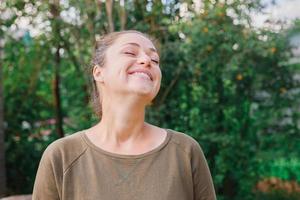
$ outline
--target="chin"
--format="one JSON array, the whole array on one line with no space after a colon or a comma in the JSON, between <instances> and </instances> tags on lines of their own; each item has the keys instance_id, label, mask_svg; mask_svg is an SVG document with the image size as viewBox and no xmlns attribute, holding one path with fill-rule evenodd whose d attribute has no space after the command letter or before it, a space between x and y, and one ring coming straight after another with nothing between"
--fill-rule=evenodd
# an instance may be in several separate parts
<instances>
[{"instance_id":1,"label":"chin","mask_svg":"<svg viewBox=\"0 0 300 200\"><path fill-rule=\"evenodd\" d=\"M145 86L140 85L140 86L131 87L130 89L130 93L133 94L143 97L144 97L151 100L153 99L155 95L154 92L153 87Z\"/></svg>"},{"instance_id":2,"label":"chin","mask_svg":"<svg viewBox=\"0 0 300 200\"><path fill-rule=\"evenodd\" d=\"M132 90L133 93L144 96L153 96L153 91L151 89L145 88L136 88Z\"/></svg>"},{"instance_id":3,"label":"chin","mask_svg":"<svg viewBox=\"0 0 300 200\"><path fill-rule=\"evenodd\" d=\"M159 89L156 87L159 87L160 84L155 84L155 82L146 81L142 80L142 81L138 79L139 80L132 79L135 81L130 81L127 86L127 89L126 89L130 94L134 94L138 96L142 97L150 101L157 95Z\"/></svg>"}]
</instances>

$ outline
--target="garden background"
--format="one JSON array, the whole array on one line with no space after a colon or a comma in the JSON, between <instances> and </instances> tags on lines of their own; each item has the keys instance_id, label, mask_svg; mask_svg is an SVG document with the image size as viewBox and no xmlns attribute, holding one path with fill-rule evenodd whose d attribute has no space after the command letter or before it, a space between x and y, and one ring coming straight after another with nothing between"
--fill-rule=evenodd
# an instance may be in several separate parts
<instances>
[{"instance_id":1,"label":"garden background","mask_svg":"<svg viewBox=\"0 0 300 200\"><path fill-rule=\"evenodd\" d=\"M147 120L159 126L187 133L196 139L202 147L209 163L217 194L219 200L300 200L300 103L300 63L299 59L300 19L287 22L268 19L265 27L253 27L253 18L263 12L264 4L259 0L181 0L118 0L10 0L0 2L0 170L0 196L31 193L37 167L42 153L49 143L59 138L89 127L97 122L89 103L89 93L91 85L86 71L89 66L95 41L102 35L109 32L127 29L135 29L149 34L156 38L161 52L161 68L163 75L162 85L159 95L148 109Z\"/></svg>"}]
</instances>

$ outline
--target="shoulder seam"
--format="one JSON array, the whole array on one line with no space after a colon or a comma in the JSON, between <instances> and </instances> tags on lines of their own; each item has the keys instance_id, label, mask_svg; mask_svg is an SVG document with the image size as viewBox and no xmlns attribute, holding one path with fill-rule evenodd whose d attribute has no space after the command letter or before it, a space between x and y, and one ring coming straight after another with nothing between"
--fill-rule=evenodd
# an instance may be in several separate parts
<instances>
[{"instance_id":1,"label":"shoulder seam","mask_svg":"<svg viewBox=\"0 0 300 200\"><path fill-rule=\"evenodd\" d=\"M85 149L71 162L65 170L64 169L63 175L65 175L74 164L83 154L87 151L88 147L85 147Z\"/></svg>"},{"instance_id":2,"label":"shoulder seam","mask_svg":"<svg viewBox=\"0 0 300 200\"><path fill-rule=\"evenodd\" d=\"M181 144L176 143L176 142L171 140L170 142L171 142L179 147L180 150L187 154L188 153L184 148L179 145Z\"/></svg>"}]
</instances>

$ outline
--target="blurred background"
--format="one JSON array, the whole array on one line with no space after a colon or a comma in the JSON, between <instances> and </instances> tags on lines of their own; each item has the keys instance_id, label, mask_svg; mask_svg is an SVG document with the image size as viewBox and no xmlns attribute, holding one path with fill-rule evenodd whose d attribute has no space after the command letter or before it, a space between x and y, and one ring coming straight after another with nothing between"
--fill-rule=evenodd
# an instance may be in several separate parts
<instances>
[{"instance_id":1,"label":"blurred background","mask_svg":"<svg viewBox=\"0 0 300 200\"><path fill-rule=\"evenodd\" d=\"M300 23L300 0L176 0L37 0L0 0L0 156L0 196L31 194L36 172L42 153L49 143L59 138L89 127L99 120L93 113L89 101L90 81L86 71L90 66L91 55L96 39L107 32L129 29L135 29L149 34L156 38L161 52L161 68L163 75L162 85L159 95L148 109L147 120L159 126L184 132L195 138L202 146L210 167L219 200L300 200L300 194Z\"/></svg>"}]
</instances>

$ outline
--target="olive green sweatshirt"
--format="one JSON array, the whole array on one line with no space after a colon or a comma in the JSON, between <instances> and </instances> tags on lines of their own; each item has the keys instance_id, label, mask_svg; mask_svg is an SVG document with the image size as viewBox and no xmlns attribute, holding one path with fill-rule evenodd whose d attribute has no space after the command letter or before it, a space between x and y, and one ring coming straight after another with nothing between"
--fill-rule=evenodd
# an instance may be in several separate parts
<instances>
[{"instance_id":1,"label":"olive green sweatshirt","mask_svg":"<svg viewBox=\"0 0 300 200\"><path fill-rule=\"evenodd\" d=\"M74 134L58 140L48 146L41 159L36 178L33 191L33 200L144 200L215 200L216 198L211 176L205 157L199 145L194 139L187 135L171 130L167 130L167 136L164 142L154 149L146 153L138 155L122 155L108 152L94 145L85 134L85 132L81 131Z\"/></svg>"}]
</instances>

